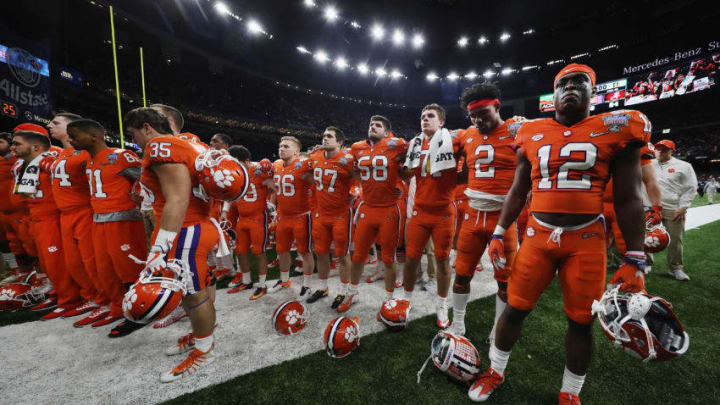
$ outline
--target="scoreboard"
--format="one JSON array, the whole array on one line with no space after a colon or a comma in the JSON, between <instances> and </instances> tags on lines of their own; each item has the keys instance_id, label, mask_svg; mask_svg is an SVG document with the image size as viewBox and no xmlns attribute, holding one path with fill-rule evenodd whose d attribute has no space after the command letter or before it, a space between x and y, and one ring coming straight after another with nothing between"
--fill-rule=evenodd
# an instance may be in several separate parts
<instances>
[{"instance_id":1,"label":"scoreboard","mask_svg":"<svg viewBox=\"0 0 720 405\"><path fill-rule=\"evenodd\" d=\"M602 110L607 110L624 106L624 102L627 88L627 79L623 79L597 84L597 93L591 100L591 112L597 109ZM553 93L541 95L539 99L539 106L540 112L548 112L555 111L553 100Z\"/></svg>"}]
</instances>

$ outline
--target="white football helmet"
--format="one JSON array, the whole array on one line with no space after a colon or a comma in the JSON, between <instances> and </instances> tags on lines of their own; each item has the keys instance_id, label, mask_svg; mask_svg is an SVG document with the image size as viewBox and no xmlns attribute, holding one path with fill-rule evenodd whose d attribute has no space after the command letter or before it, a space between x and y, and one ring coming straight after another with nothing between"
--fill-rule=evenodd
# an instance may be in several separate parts
<instances>
[{"instance_id":1,"label":"white football helmet","mask_svg":"<svg viewBox=\"0 0 720 405\"><path fill-rule=\"evenodd\" d=\"M420 377L427 363L431 358L436 367L458 381L466 382L475 379L480 373L481 360L477 350L471 342L465 336L459 336L447 331L441 330L433 339L431 343L431 354L425 362L420 370L417 374L417 382L420 383Z\"/></svg>"}]
</instances>

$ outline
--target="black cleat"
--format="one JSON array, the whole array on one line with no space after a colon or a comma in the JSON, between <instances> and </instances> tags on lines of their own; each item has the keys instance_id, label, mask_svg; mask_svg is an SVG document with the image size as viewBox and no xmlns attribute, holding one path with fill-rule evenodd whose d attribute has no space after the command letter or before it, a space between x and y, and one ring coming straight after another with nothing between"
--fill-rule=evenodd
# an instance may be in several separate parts
<instances>
[{"instance_id":1,"label":"black cleat","mask_svg":"<svg viewBox=\"0 0 720 405\"><path fill-rule=\"evenodd\" d=\"M306 302L311 303L313 303L317 301L322 298L327 297L329 293L329 289L326 289L322 290L318 289L308 298Z\"/></svg>"},{"instance_id":2,"label":"black cleat","mask_svg":"<svg viewBox=\"0 0 720 405\"><path fill-rule=\"evenodd\" d=\"M338 294L335 298L331 306L332 309L337 309L338 306L344 301L345 295L341 294Z\"/></svg>"},{"instance_id":3,"label":"black cleat","mask_svg":"<svg viewBox=\"0 0 720 405\"><path fill-rule=\"evenodd\" d=\"M108 335L109 338L114 338L123 337L130 334L135 331L147 325L144 324L137 323L127 320L125 320L113 328Z\"/></svg>"},{"instance_id":4,"label":"black cleat","mask_svg":"<svg viewBox=\"0 0 720 405\"><path fill-rule=\"evenodd\" d=\"M302 286L301 289L299 296L303 297L304 296L309 292L310 288L305 286Z\"/></svg>"}]
</instances>

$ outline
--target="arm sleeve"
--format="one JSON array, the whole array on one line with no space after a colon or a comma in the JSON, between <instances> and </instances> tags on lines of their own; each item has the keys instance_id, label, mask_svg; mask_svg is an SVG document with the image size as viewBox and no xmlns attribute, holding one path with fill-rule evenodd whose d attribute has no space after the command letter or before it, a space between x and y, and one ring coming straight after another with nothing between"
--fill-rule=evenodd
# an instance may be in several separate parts
<instances>
[{"instance_id":1,"label":"arm sleeve","mask_svg":"<svg viewBox=\"0 0 720 405\"><path fill-rule=\"evenodd\" d=\"M678 204L680 208L689 208L695 196L698 183L697 180L696 175L691 165L687 164L684 175L685 174L681 193Z\"/></svg>"}]
</instances>

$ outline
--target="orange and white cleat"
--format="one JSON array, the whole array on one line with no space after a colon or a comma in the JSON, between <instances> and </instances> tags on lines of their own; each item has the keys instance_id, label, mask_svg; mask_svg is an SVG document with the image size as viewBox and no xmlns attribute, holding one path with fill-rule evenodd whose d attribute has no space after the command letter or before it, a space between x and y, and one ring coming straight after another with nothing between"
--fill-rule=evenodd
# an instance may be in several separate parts
<instances>
[{"instance_id":1,"label":"orange and white cleat","mask_svg":"<svg viewBox=\"0 0 720 405\"><path fill-rule=\"evenodd\" d=\"M380 267L378 267L375 272L366 278L366 282L371 284L379 280L383 280L384 278L384 268Z\"/></svg>"},{"instance_id":2,"label":"orange and white cleat","mask_svg":"<svg viewBox=\"0 0 720 405\"><path fill-rule=\"evenodd\" d=\"M64 318L72 317L84 314L93 310L99 306L92 301L85 301L79 305L69 311L65 312L62 316Z\"/></svg>"},{"instance_id":3,"label":"orange and white cleat","mask_svg":"<svg viewBox=\"0 0 720 405\"><path fill-rule=\"evenodd\" d=\"M567 392L560 392L559 395L559 405L581 405L581 403L578 395Z\"/></svg>"},{"instance_id":4,"label":"orange and white cleat","mask_svg":"<svg viewBox=\"0 0 720 405\"><path fill-rule=\"evenodd\" d=\"M100 320L108 316L111 312L106 308L102 307L98 307L93 310L85 317L73 323L73 327L81 327L92 324L95 322Z\"/></svg>"},{"instance_id":5,"label":"orange and white cleat","mask_svg":"<svg viewBox=\"0 0 720 405\"><path fill-rule=\"evenodd\" d=\"M349 295L345 295L343 302L339 305L338 304L337 311L339 313L343 313L349 310L351 306L355 303L359 301L359 295L357 294L347 294Z\"/></svg>"},{"instance_id":6,"label":"orange and white cleat","mask_svg":"<svg viewBox=\"0 0 720 405\"><path fill-rule=\"evenodd\" d=\"M436 321L436 325L441 329L445 329L449 327L450 323L448 315L448 306L441 304L436 305L436 314L437 316Z\"/></svg>"},{"instance_id":7,"label":"orange and white cleat","mask_svg":"<svg viewBox=\"0 0 720 405\"><path fill-rule=\"evenodd\" d=\"M279 279L273 286L267 289L267 292L272 294L280 291L284 289L289 289L291 286L291 281L283 282Z\"/></svg>"},{"instance_id":8,"label":"orange and white cleat","mask_svg":"<svg viewBox=\"0 0 720 405\"><path fill-rule=\"evenodd\" d=\"M237 272L233 279L228 285L229 288L233 288L241 284L242 284L243 273L241 272Z\"/></svg>"},{"instance_id":9,"label":"orange and white cleat","mask_svg":"<svg viewBox=\"0 0 720 405\"><path fill-rule=\"evenodd\" d=\"M468 395L471 400L475 402L483 402L487 400L490 395L504 380L504 373L502 376L490 367L486 372L476 379L468 390Z\"/></svg>"},{"instance_id":10,"label":"orange and white cleat","mask_svg":"<svg viewBox=\"0 0 720 405\"><path fill-rule=\"evenodd\" d=\"M214 343L208 352L203 352L196 348L192 350L186 359L177 366L168 372L161 374L160 381L164 383L172 382L190 375L197 371L199 369L211 363L215 360L214 349Z\"/></svg>"},{"instance_id":11,"label":"orange and white cleat","mask_svg":"<svg viewBox=\"0 0 720 405\"><path fill-rule=\"evenodd\" d=\"M165 352L166 356L171 356L181 354L194 349L195 345L195 340L194 336L192 332L182 336L178 339L177 343L167 348Z\"/></svg>"},{"instance_id":12,"label":"orange and white cleat","mask_svg":"<svg viewBox=\"0 0 720 405\"><path fill-rule=\"evenodd\" d=\"M232 288L228 289L227 293L230 294L234 294L244 290L249 290L253 288L253 284L252 282L248 284L242 283Z\"/></svg>"}]
</instances>

